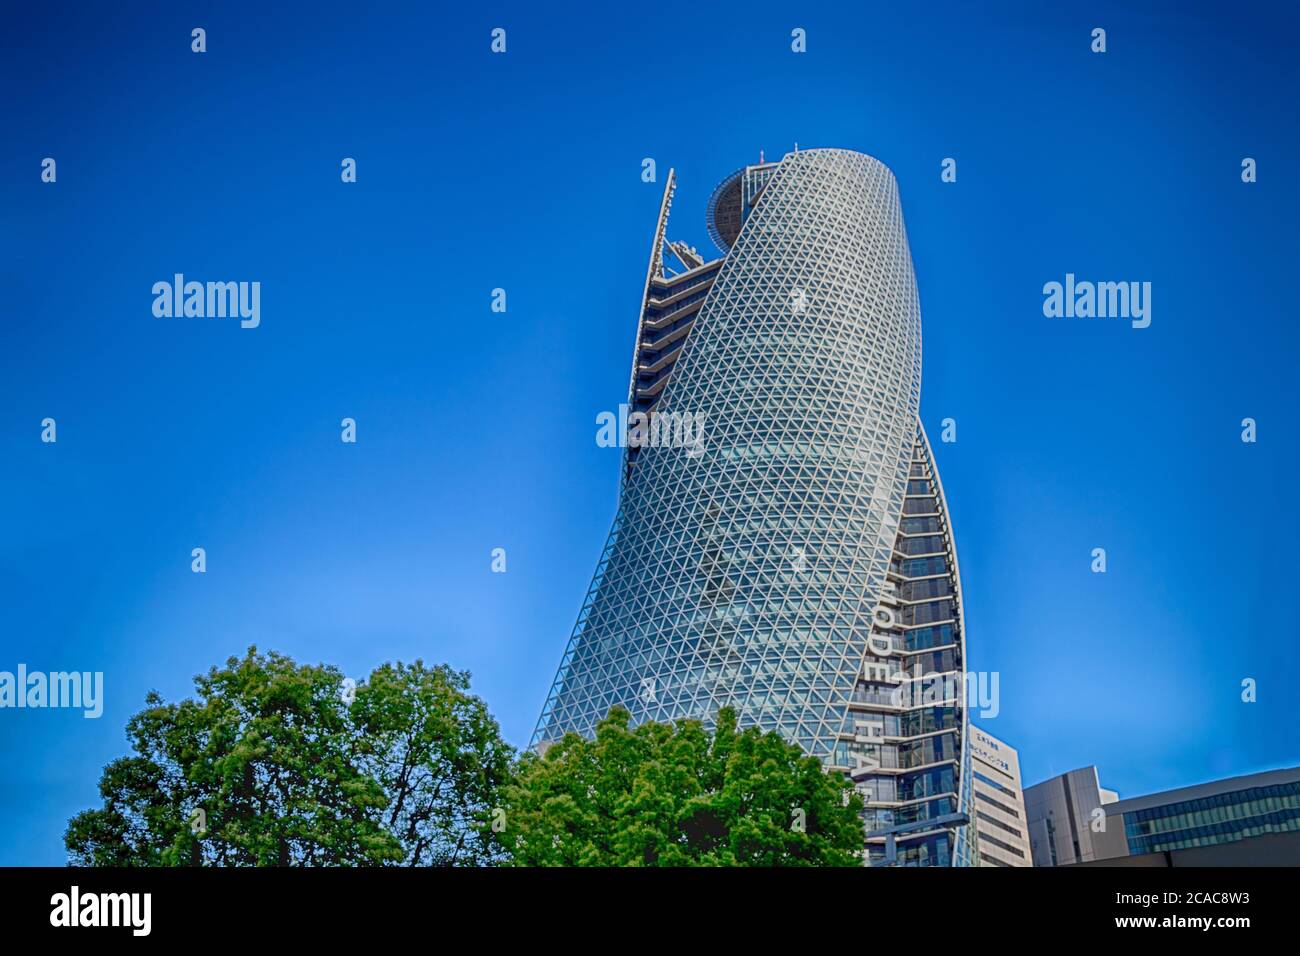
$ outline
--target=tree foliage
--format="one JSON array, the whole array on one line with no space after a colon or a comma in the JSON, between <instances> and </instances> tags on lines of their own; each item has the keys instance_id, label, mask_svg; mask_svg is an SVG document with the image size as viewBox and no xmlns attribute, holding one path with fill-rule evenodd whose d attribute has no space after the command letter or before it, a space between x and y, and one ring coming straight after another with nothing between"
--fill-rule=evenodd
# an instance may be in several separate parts
<instances>
[{"instance_id":1,"label":"tree foliage","mask_svg":"<svg viewBox=\"0 0 1300 956\"><path fill-rule=\"evenodd\" d=\"M501 854L490 825L498 787L507 781L513 755L481 700L469 695L469 675L443 666L385 664L352 690L335 667L300 665L280 654L261 655L254 649L195 679L196 697L168 705L153 691L126 728L133 754L111 762L103 771L100 786L103 806L74 816L64 836L71 863L82 865L472 865L492 862Z\"/></svg>"},{"instance_id":2,"label":"tree foliage","mask_svg":"<svg viewBox=\"0 0 1300 956\"><path fill-rule=\"evenodd\" d=\"M631 730L629 712L617 707L599 725L594 741L569 734L539 756L526 753L519 762L513 782L503 790L504 841L516 866L740 866L859 865L864 839L861 799L842 776L825 774L820 763L774 733L760 733L755 727L738 732L735 712L722 709L712 736L695 720L672 725L645 723Z\"/></svg>"}]
</instances>

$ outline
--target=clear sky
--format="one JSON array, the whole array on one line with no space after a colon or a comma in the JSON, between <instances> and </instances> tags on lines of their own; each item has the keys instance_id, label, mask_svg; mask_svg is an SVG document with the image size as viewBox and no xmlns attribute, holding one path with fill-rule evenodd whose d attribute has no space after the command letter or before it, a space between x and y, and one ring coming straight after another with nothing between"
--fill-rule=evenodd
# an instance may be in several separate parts
<instances>
[{"instance_id":1,"label":"clear sky","mask_svg":"<svg viewBox=\"0 0 1300 956\"><path fill-rule=\"evenodd\" d=\"M0 710L0 863L61 863L66 819L94 804L101 765L127 751L122 727L152 687L171 700L189 694L193 675L253 644L363 676L384 660L422 658L467 669L513 744L526 745L615 511L619 450L596 446L596 415L625 399L637 307L663 174L678 169L673 235L708 249L703 206L713 186L736 167L801 146L838 146L872 153L896 172L919 282L924 332L922 416L935 442L963 571L971 666L1001 673L1001 715L983 726L1020 750L1026 784L1089 763L1124 796L1300 762L1295 584L1298 340L1293 296L1299 199L1294 6L1131 4L684 4L643 7L219 4L29 4L6 13L0 58L0 669L104 671L105 712ZM151 287L173 276L261 282L261 324L153 317ZM1078 278L1152 282L1152 323L1043 317L1043 284ZM945 417L957 420L957 443L936 442ZM357 444L340 442L341 418L358 421ZM1258 160L1258 183L1241 182L1242 157ZM1258 443L1240 441L1242 418L1258 420ZM191 28L207 29L207 53L191 53ZM507 29L507 53L492 55L489 32ZM193 547L207 549L207 574L190 572ZM342 158L357 159L358 182L340 182ZM1258 680L1258 703L1241 703L1242 679ZM644 157L657 160L661 182L641 182ZM40 182L42 158L57 159L57 183ZM939 181L944 157L958 160L957 183ZM57 444L40 442L43 418L57 419ZM507 549L508 573L490 572L495 547ZM1107 28L1107 53L1089 51L1096 26ZM807 30L807 54L790 51L793 28ZM1107 573L1089 571L1095 547L1107 549ZM489 310L495 287L507 289L507 313Z\"/></svg>"}]
</instances>

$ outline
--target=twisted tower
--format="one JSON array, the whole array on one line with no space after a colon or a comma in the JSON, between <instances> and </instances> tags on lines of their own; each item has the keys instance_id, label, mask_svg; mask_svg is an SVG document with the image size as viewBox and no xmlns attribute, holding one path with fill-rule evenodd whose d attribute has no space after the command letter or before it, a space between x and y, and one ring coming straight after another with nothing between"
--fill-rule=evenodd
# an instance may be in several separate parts
<instances>
[{"instance_id":1,"label":"twisted tower","mask_svg":"<svg viewBox=\"0 0 1300 956\"><path fill-rule=\"evenodd\" d=\"M536 746L571 732L589 736L614 704L629 708L634 720L713 719L720 707L733 706L744 724L776 731L852 779L867 800L868 858L873 864L946 865L966 863L969 784L959 575L948 514L929 443L918 419L921 361L919 302L895 178L880 161L853 151L817 148L738 170L716 187L707 207L708 230L723 255L710 261L666 234L676 178L669 172L651 251L627 403L633 434L625 452L618 512L534 736ZM699 426L694 442L663 441L684 419Z\"/></svg>"}]
</instances>

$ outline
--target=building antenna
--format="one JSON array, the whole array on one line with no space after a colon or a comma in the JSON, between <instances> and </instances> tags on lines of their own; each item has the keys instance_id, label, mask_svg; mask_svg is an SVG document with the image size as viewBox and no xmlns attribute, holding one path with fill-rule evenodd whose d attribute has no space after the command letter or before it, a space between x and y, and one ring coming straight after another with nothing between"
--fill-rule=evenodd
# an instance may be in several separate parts
<instances>
[{"instance_id":1,"label":"building antenna","mask_svg":"<svg viewBox=\"0 0 1300 956\"><path fill-rule=\"evenodd\" d=\"M764 153L762 149L760 149L760 154L759 165L764 165Z\"/></svg>"}]
</instances>

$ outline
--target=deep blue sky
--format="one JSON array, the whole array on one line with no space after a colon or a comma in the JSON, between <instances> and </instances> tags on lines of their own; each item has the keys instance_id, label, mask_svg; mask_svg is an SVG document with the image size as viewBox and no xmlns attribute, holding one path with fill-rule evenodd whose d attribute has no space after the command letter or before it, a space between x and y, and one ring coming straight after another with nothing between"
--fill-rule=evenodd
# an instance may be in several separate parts
<instances>
[{"instance_id":1,"label":"deep blue sky","mask_svg":"<svg viewBox=\"0 0 1300 956\"><path fill-rule=\"evenodd\" d=\"M936 440L943 417L958 420L958 443L936 447L960 548L972 667L1001 672L1002 715L984 726L1020 749L1026 784L1091 762L1125 796L1300 761L1295 708L1300 669L1295 610L1298 337L1293 293L1299 196L1294 19L1284 7L1098 4L892 5L712 4L573 10L528 4L470 13L423 5L166 4L10 5L0 35L0 670L104 670L106 713L0 710L0 863L61 863L66 818L94 804L101 765L126 751L122 725L152 687L171 700L189 694L193 675L254 643L362 676L383 660L421 658L467 668L513 743L527 743L614 512L619 452L595 445L595 416L624 399L640 288L661 185L640 182L642 157L679 170L673 234L705 248L704 203L715 183L737 166L801 145L869 151L897 174L920 287L924 328L923 419ZM262 324L153 318L151 285L173 275L262 282ZM1153 324L1043 318L1041 286L1064 276L1153 282ZM1089 53L1091 27L1107 28L1109 53ZM489 30L507 28L508 54L489 53ZM338 422L358 419L359 444L340 443ZM1239 702L1242 677L1259 680L1259 703ZM1258 159L1259 183L1240 182L1241 157ZM359 183L339 182L343 156L358 159ZM39 442L43 417L58 419L58 445ZM208 29L208 53L190 53L191 27ZM1259 443L1240 442L1242 417L1259 420ZM790 53L790 29L807 29L809 53ZM490 573L491 548L507 548L509 572ZM1107 548L1109 572L1089 573L1092 548ZM958 183L940 183L940 160L958 159ZM43 157L57 158L58 183L39 182ZM208 573L190 573L194 546L208 549ZM506 315L488 309L496 286L509 292Z\"/></svg>"}]
</instances>

